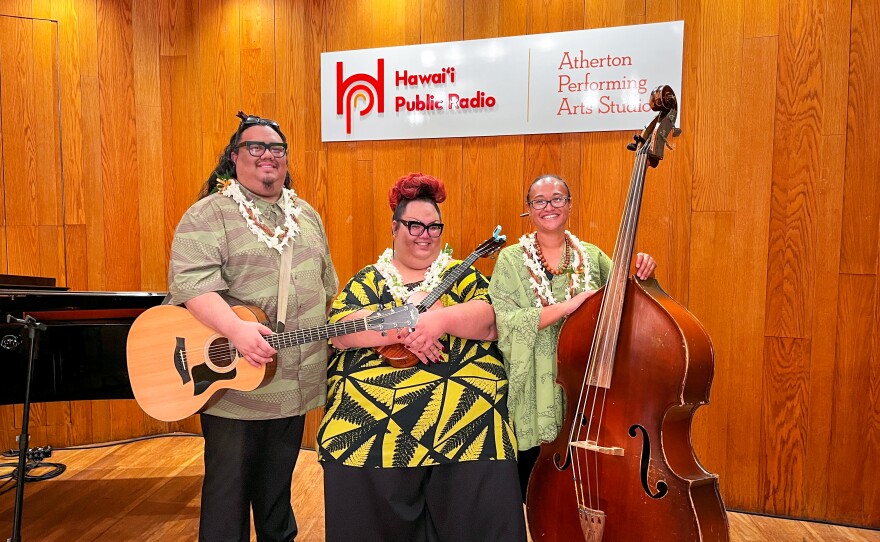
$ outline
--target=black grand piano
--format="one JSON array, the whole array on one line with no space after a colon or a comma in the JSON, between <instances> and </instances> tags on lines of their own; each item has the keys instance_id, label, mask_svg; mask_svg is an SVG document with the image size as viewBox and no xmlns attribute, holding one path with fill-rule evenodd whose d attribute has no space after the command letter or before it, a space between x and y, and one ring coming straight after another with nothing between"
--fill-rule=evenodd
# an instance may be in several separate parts
<instances>
[{"instance_id":1,"label":"black grand piano","mask_svg":"<svg viewBox=\"0 0 880 542\"><path fill-rule=\"evenodd\" d=\"M0 404L23 403L28 351L28 341L21 327L7 324L7 313L19 318L30 315L47 326L47 330L38 333L31 397L32 402L133 398L127 374L126 357L126 339L132 322L143 311L162 302L166 293L136 292L80 292L54 287L54 279L0 275L0 370L4 375L0 380Z\"/></svg>"}]
</instances>

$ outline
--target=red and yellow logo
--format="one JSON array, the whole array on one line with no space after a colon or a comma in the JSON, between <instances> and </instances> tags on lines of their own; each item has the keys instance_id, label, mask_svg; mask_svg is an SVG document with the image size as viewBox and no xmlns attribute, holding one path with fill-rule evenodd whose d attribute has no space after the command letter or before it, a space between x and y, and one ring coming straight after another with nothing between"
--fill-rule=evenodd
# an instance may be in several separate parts
<instances>
[{"instance_id":1,"label":"red and yellow logo","mask_svg":"<svg viewBox=\"0 0 880 542\"><path fill-rule=\"evenodd\" d=\"M343 63L340 61L336 63L337 87L337 115L345 115L346 133L351 135L351 125L352 111L359 111L359 115L364 116L370 113L376 105L377 113L384 113L384 59L377 59L377 73L375 77L364 73L358 73L351 75L347 78L343 79ZM365 106L361 106L361 100L366 102Z\"/></svg>"}]
</instances>

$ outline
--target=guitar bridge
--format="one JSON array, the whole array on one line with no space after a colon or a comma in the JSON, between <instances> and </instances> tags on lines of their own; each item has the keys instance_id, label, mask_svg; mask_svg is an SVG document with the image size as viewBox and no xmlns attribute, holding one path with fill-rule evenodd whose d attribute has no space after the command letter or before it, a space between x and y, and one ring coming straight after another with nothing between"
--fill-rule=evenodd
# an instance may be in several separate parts
<instances>
[{"instance_id":1,"label":"guitar bridge","mask_svg":"<svg viewBox=\"0 0 880 542\"><path fill-rule=\"evenodd\" d=\"M182 380L182 384L186 384L191 381L191 378L188 369L188 365L186 357L185 339L181 337L176 337L176 345L174 353L174 364L176 369Z\"/></svg>"}]
</instances>

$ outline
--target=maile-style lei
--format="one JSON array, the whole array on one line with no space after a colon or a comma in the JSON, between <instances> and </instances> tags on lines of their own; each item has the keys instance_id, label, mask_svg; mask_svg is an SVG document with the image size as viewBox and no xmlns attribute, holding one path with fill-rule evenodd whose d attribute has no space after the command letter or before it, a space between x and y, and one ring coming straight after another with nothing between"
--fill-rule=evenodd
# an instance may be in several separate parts
<instances>
[{"instance_id":1,"label":"maile-style lei","mask_svg":"<svg viewBox=\"0 0 880 542\"><path fill-rule=\"evenodd\" d=\"M260 219L262 213L255 204L244 195L238 182L234 179L218 180L218 192L234 201L238 204L240 212L244 218L250 231L256 235L258 239L269 247L281 253L287 243L293 241L300 231L298 217L302 210L296 203L297 195L293 189L282 188L282 193L280 197L280 205L283 210L284 216L283 227L276 227L272 229L263 223Z\"/></svg>"},{"instance_id":2,"label":"maile-style lei","mask_svg":"<svg viewBox=\"0 0 880 542\"><path fill-rule=\"evenodd\" d=\"M535 305L539 308L559 303L552 292L551 282L547 277L536 247L536 232L522 236L519 240L523 250L523 259L529 273L529 281L536 294ZM573 248L573 252L570 266L565 272L569 277L569 282L565 297L566 301L573 296L589 275L589 260L585 257L580 240L566 229L565 234L568 238Z\"/></svg>"},{"instance_id":3,"label":"maile-style lei","mask_svg":"<svg viewBox=\"0 0 880 542\"><path fill-rule=\"evenodd\" d=\"M399 271L392 262L393 258L393 250L389 248L382 253L374 266L386 280L386 285L397 303L405 303L409 297L417 291L430 292L440 284L442 272L452 260L451 249L444 248L427 270L421 283L411 289L406 287Z\"/></svg>"}]
</instances>

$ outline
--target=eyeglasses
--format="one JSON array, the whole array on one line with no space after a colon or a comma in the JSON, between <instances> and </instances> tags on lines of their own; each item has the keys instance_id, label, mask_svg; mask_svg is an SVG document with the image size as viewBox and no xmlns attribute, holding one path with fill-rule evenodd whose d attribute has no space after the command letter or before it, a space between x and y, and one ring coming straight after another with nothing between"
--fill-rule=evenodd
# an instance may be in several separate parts
<instances>
[{"instance_id":1,"label":"eyeglasses","mask_svg":"<svg viewBox=\"0 0 880 542\"><path fill-rule=\"evenodd\" d=\"M287 143L273 143L254 141L243 141L235 147L240 148L245 147L250 155L254 157L259 157L263 155L267 149L269 150L274 157L280 158L286 156L287 152Z\"/></svg>"},{"instance_id":2,"label":"eyeglasses","mask_svg":"<svg viewBox=\"0 0 880 542\"><path fill-rule=\"evenodd\" d=\"M537 199L526 202L532 209L537 210L543 210L549 202L553 208L560 208L562 207L571 200L571 197L555 197L549 200Z\"/></svg>"},{"instance_id":3,"label":"eyeglasses","mask_svg":"<svg viewBox=\"0 0 880 542\"><path fill-rule=\"evenodd\" d=\"M241 126L254 125L259 125L268 126L276 128L279 128L279 124L274 120L262 118L258 116L253 116L245 115L243 112L239 111L236 116L241 119Z\"/></svg>"},{"instance_id":4,"label":"eyeglasses","mask_svg":"<svg viewBox=\"0 0 880 542\"><path fill-rule=\"evenodd\" d=\"M426 229L430 238L437 238L441 235L444 228L444 223L434 223L427 225L415 220L408 221L406 220L400 219L397 221L406 226L410 235L417 237L421 235Z\"/></svg>"}]
</instances>

